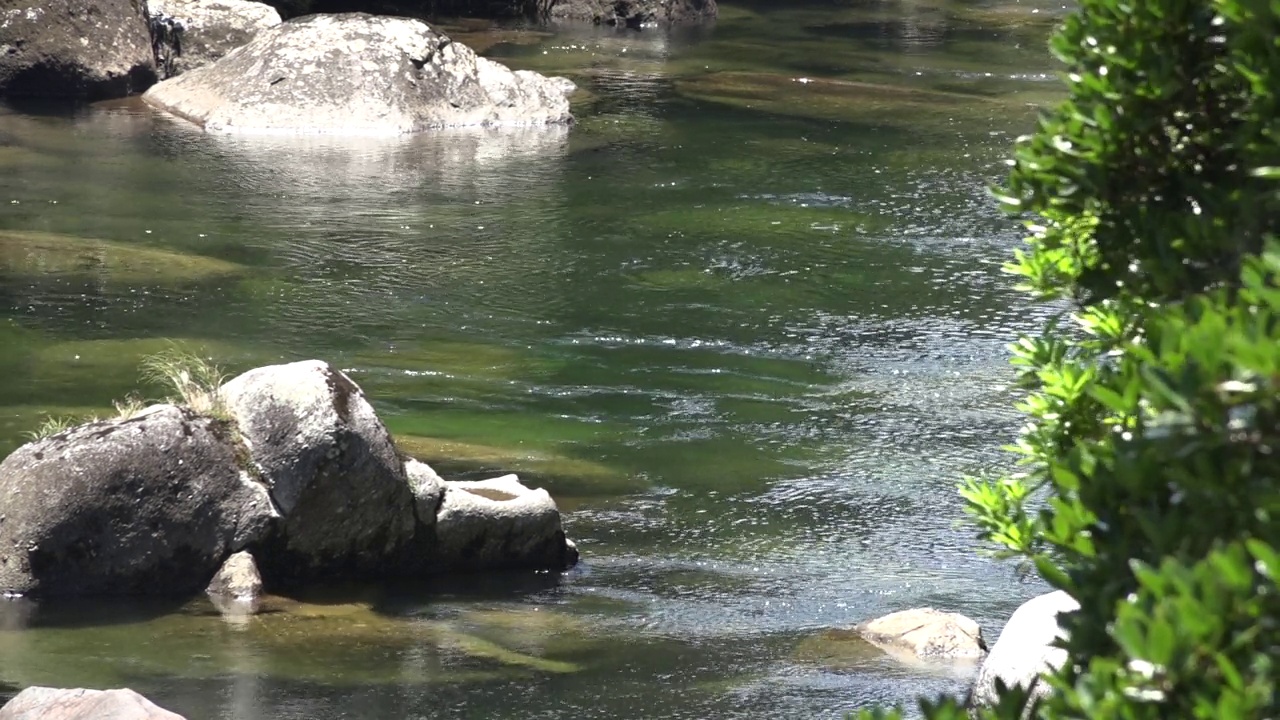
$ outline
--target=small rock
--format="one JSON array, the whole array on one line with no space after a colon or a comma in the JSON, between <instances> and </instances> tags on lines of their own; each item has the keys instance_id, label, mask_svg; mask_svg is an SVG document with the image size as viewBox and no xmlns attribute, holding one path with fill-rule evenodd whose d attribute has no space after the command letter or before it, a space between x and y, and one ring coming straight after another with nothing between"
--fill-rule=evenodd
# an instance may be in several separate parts
<instances>
[{"instance_id":1,"label":"small rock","mask_svg":"<svg viewBox=\"0 0 1280 720\"><path fill-rule=\"evenodd\" d=\"M437 561L446 569L468 571L491 569L566 569L577 562L577 549L566 538L561 526L561 518L555 503L544 489L531 490L520 483L516 475L507 475L495 479L465 482L448 482L436 518L436 539Z\"/></svg>"},{"instance_id":2,"label":"small rock","mask_svg":"<svg viewBox=\"0 0 1280 720\"><path fill-rule=\"evenodd\" d=\"M246 551L240 551L232 555L227 559L206 588L206 594L219 601L248 609L256 606L262 594L263 584L253 555Z\"/></svg>"},{"instance_id":3,"label":"small rock","mask_svg":"<svg viewBox=\"0 0 1280 720\"><path fill-rule=\"evenodd\" d=\"M63 689L44 687L28 687L0 709L0 720L185 720L181 716L157 706L139 694L129 689L98 690L82 689Z\"/></svg>"},{"instance_id":4,"label":"small rock","mask_svg":"<svg viewBox=\"0 0 1280 720\"><path fill-rule=\"evenodd\" d=\"M1056 640L1066 636L1057 619L1059 614L1079 610L1079 603L1064 591L1055 591L1029 600L1020 606L1012 615L982 665L969 696L970 707L988 707L997 703L996 680L1001 680L1007 687L1020 686L1032 690L1032 701L1046 696L1050 689L1040 678L1043 673L1056 671L1067 659L1066 651L1052 646Z\"/></svg>"},{"instance_id":5,"label":"small rock","mask_svg":"<svg viewBox=\"0 0 1280 720\"><path fill-rule=\"evenodd\" d=\"M446 487L445 481L427 464L414 459L407 459L405 463L405 472L414 497L415 512L419 526L418 532L433 533L436 522L436 515L445 493Z\"/></svg>"},{"instance_id":6,"label":"small rock","mask_svg":"<svg viewBox=\"0 0 1280 720\"><path fill-rule=\"evenodd\" d=\"M918 608L893 613L858 625L855 629L870 642L887 650L905 651L918 658L931 659L979 658L987 651L979 625L964 615L944 612L931 608Z\"/></svg>"}]
</instances>

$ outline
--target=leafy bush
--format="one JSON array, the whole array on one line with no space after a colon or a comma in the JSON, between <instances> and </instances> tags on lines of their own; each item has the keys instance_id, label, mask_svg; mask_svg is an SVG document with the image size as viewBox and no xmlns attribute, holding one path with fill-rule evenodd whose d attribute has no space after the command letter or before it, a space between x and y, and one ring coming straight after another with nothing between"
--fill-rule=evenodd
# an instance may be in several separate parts
<instances>
[{"instance_id":1,"label":"leafy bush","mask_svg":"<svg viewBox=\"0 0 1280 720\"><path fill-rule=\"evenodd\" d=\"M1023 472L994 481L968 481L961 490L983 535L1011 554L1028 558L1050 583L1071 593L1083 607L1067 619L1069 660L1051 681L1056 693L1032 712L1041 718L1280 718L1275 679L1280 675L1280 364L1280 142L1280 4L1263 0L1084 0L1051 41L1052 50L1067 65L1068 101L1043 117L1035 134L1019 141L1003 203L1033 216L1028 246L1009 268L1039 300L1071 303L1072 312L1012 346L1026 396L1021 406L1029 420L1015 447ZM1025 693L1013 692L983 718L1021 718ZM935 720L965 717L953 701L923 708Z\"/></svg>"}]
</instances>

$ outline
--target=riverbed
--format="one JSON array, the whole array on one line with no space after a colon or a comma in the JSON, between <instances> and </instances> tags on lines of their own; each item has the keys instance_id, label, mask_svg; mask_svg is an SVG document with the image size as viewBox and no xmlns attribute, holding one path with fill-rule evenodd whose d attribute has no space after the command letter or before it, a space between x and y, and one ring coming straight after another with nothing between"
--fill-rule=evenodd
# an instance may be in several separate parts
<instances>
[{"instance_id":1,"label":"riverbed","mask_svg":"<svg viewBox=\"0 0 1280 720\"><path fill-rule=\"evenodd\" d=\"M964 690L972 666L910 664L832 640L831 631L895 610L928 605L975 617L992 643L1009 612L1045 587L1016 566L980 556L954 487L964 475L1001 472L1018 425L1005 345L1044 320L1000 269L1021 241L1020 227L989 199L1014 141L1060 93L1044 40L1063 7L1049 1L725 2L715 27L670 31L443 22L450 35L509 65L568 76L578 83L574 127L352 141L210 136L130 100L72 109L0 106L0 455L12 451L46 417L109 415L113 399L164 395L139 379L139 361L176 343L235 372L270 363L321 357L346 371L365 391L403 448L456 478L515 472L557 498L583 561L567 574L467 577L382 588L338 588L287 601L249 622L225 623L203 599L183 605L108 602L46 605L0 601L0 702L25 685L128 686L195 720L386 718L833 718L857 708Z\"/></svg>"}]
</instances>

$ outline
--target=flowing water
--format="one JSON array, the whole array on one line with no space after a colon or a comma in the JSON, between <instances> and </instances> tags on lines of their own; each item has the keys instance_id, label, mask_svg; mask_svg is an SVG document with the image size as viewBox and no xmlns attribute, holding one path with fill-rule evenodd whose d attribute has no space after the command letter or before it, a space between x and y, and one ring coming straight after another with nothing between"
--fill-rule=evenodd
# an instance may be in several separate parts
<instances>
[{"instance_id":1,"label":"flowing water","mask_svg":"<svg viewBox=\"0 0 1280 720\"><path fill-rule=\"evenodd\" d=\"M26 684L130 686L194 718L833 718L858 707L962 690L973 667L901 662L832 631L890 611L927 604L972 615L993 639L1008 612L1044 586L978 554L954 487L961 476L1008 466L1002 447L1017 431L1004 344L1041 321L1002 271L1020 232L987 198L1015 138L1058 93L1044 39L1062 7L1047 0L754 1L725 4L716 27L665 34L452 23L452 35L514 66L568 75L580 84L574 128L497 133L456 132L394 141L213 137L127 101L68 112L0 107L0 455L9 453L43 417L109 414L113 398L163 393L138 381L138 361L175 340L232 370L313 357L332 361L361 384L403 447L457 477L515 471L557 497L584 561L568 574L445 579L411 587L338 590L239 624L227 624L202 600L178 607L96 602L84 605L0 604L0 700Z\"/></svg>"}]
</instances>

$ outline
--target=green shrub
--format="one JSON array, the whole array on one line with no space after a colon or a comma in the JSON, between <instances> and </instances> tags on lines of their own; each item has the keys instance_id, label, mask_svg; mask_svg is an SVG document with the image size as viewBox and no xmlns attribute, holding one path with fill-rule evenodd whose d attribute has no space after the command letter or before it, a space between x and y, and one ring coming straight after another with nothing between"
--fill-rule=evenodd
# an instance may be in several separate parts
<instances>
[{"instance_id":1,"label":"green shrub","mask_svg":"<svg viewBox=\"0 0 1280 720\"><path fill-rule=\"evenodd\" d=\"M1034 218L1027 247L1009 268L1039 300L1070 303L1071 312L1012 346L1026 396L1021 406L1029 420L1016 445L1021 473L992 481L969 481L961 488L982 534L1010 554L1031 560L1046 580L1076 597L1083 608L1067 620L1069 661L1051 681L1057 692L1033 711L1041 718L1280 718L1276 689L1280 658L1280 407L1280 165L1280 3L1257 0L1083 0L1052 40L1052 50L1067 66L1068 100L1041 120L1036 133L1019 141L1003 203ZM1023 693L1011 693L984 718L1021 718ZM935 720L965 717L953 701L924 709Z\"/></svg>"}]
</instances>

